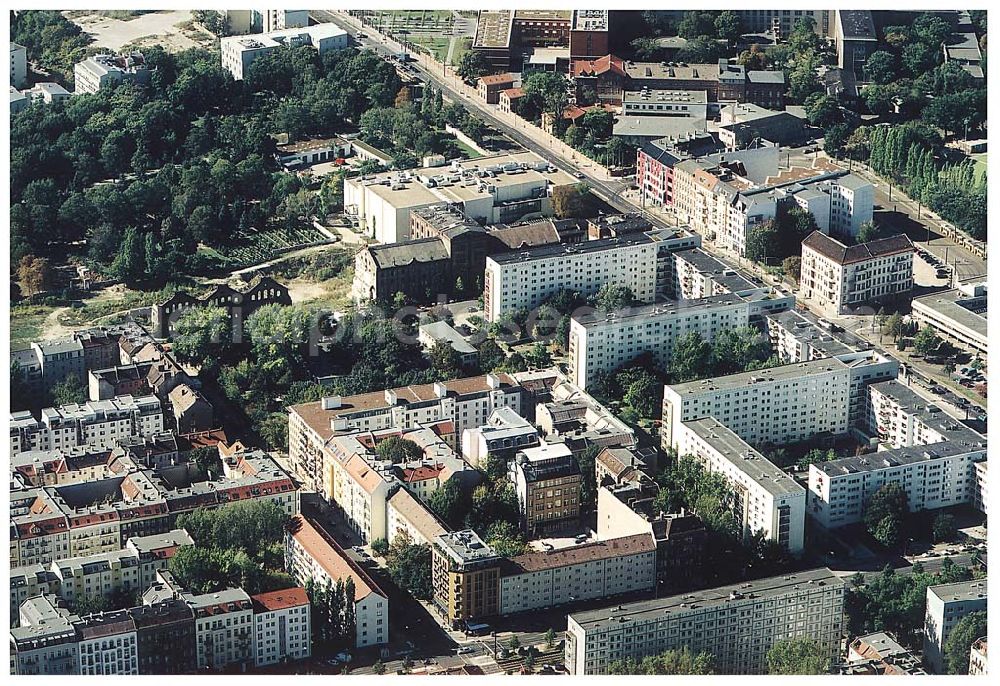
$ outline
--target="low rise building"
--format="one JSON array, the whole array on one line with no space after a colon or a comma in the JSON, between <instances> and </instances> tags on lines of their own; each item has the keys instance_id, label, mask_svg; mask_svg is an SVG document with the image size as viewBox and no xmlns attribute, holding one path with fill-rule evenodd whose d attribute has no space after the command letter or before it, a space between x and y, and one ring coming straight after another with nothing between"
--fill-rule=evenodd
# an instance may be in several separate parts
<instances>
[{"instance_id":1,"label":"low rise building","mask_svg":"<svg viewBox=\"0 0 1000 686\"><path fill-rule=\"evenodd\" d=\"M532 551L504 560L501 565L500 578L500 614L504 615L554 607L573 602L604 598L650 590L656 586L656 547L651 535L638 534L544 551Z\"/></svg>"},{"instance_id":2,"label":"low rise building","mask_svg":"<svg viewBox=\"0 0 1000 686\"><path fill-rule=\"evenodd\" d=\"M766 654L776 642L790 638L805 637L817 642L823 653L832 661L838 657L844 614L844 581L828 569L820 568L679 595L574 613L568 616L564 664L571 675L607 675L609 665L617 660L641 658L687 647L693 653L712 653L714 669L726 674L759 674L767 671Z\"/></svg>"},{"instance_id":3,"label":"low rise building","mask_svg":"<svg viewBox=\"0 0 1000 686\"><path fill-rule=\"evenodd\" d=\"M509 461L519 450L539 445L540 441L537 429L519 414L509 407L500 407L492 412L482 426L463 430L461 437L461 450L463 458L473 466L479 468L485 468L487 459L491 456Z\"/></svg>"},{"instance_id":4,"label":"low rise building","mask_svg":"<svg viewBox=\"0 0 1000 686\"><path fill-rule=\"evenodd\" d=\"M305 589L300 586L250 596L253 606L254 636L253 656L255 666L259 667L308 658L312 654L311 605Z\"/></svg>"},{"instance_id":5,"label":"low rise building","mask_svg":"<svg viewBox=\"0 0 1000 686\"><path fill-rule=\"evenodd\" d=\"M349 157L352 151L352 142L336 136L330 138L316 139L310 139L276 145L276 159L287 170L293 170L321 163L333 161Z\"/></svg>"},{"instance_id":6,"label":"low rise building","mask_svg":"<svg viewBox=\"0 0 1000 686\"><path fill-rule=\"evenodd\" d=\"M699 247L676 251L673 255L673 277L669 292L672 298L679 300L697 300L730 293L745 294L766 292L766 286L752 274L734 268L709 254Z\"/></svg>"},{"instance_id":7,"label":"low rise building","mask_svg":"<svg viewBox=\"0 0 1000 686\"><path fill-rule=\"evenodd\" d=\"M347 48L349 44L348 32L333 23L323 23L312 26L282 29L261 34L241 36L231 36L220 39L221 64L224 69L230 72L235 80L245 79L254 60L283 46L296 47L307 45L313 47L321 56L326 53Z\"/></svg>"},{"instance_id":8,"label":"low rise building","mask_svg":"<svg viewBox=\"0 0 1000 686\"><path fill-rule=\"evenodd\" d=\"M98 54L87 58L74 66L74 84L76 93L96 93L102 89L114 87L123 83L128 83L143 86L148 85L152 70L147 67L144 56L139 51L120 55Z\"/></svg>"},{"instance_id":9,"label":"low rise building","mask_svg":"<svg viewBox=\"0 0 1000 686\"><path fill-rule=\"evenodd\" d=\"M354 587L355 647L360 648L386 644L389 639L389 602L387 596L363 569L348 558L332 537L305 517L297 516L292 519L285 537L285 559L288 572L303 586L310 581L320 587L333 587L339 581L351 580Z\"/></svg>"},{"instance_id":10,"label":"low rise building","mask_svg":"<svg viewBox=\"0 0 1000 686\"><path fill-rule=\"evenodd\" d=\"M595 93L597 100L602 104L621 105L623 97L623 92L629 82L625 70L625 61L612 54L605 54L601 56L589 59L574 59L570 65L570 76L576 89L577 101L583 101L582 96L586 89Z\"/></svg>"},{"instance_id":11,"label":"low rise building","mask_svg":"<svg viewBox=\"0 0 1000 686\"><path fill-rule=\"evenodd\" d=\"M891 636L883 631L855 638L849 645L847 662L837 667L839 675L923 675L927 674L921 665L920 659L903 647Z\"/></svg>"},{"instance_id":12,"label":"low rise building","mask_svg":"<svg viewBox=\"0 0 1000 686\"><path fill-rule=\"evenodd\" d=\"M33 87L23 91L23 95L32 103L42 103L47 104L63 102L71 98L73 94L57 83L53 82L38 82Z\"/></svg>"},{"instance_id":13,"label":"low rise building","mask_svg":"<svg viewBox=\"0 0 1000 686\"><path fill-rule=\"evenodd\" d=\"M570 448L564 443L544 443L536 447L524 448L516 454L510 466L510 479L513 483L521 509L522 525L531 537L558 521L578 518L580 514L580 497L583 479L579 465Z\"/></svg>"},{"instance_id":14,"label":"low rise building","mask_svg":"<svg viewBox=\"0 0 1000 686\"><path fill-rule=\"evenodd\" d=\"M924 662L933 674L946 674L944 650L953 629L964 617L973 612L987 610L987 579L981 579L931 586L927 588L924 630Z\"/></svg>"},{"instance_id":15,"label":"low rise building","mask_svg":"<svg viewBox=\"0 0 1000 686\"><path fill-rule=\"evenodd\" d=\"M515 87L515 79L512 74L506 73L504 74L496 74L484 76L478 79L477 86L479 97L483 99L487 104L498 104L500 92Z\"/></svg>"},{"instance_id":16,"label":"low rise building","mask_svg":"<svg viewBox=\"0 0 1000 686\"><path fill-rule=\"evenodd\" d=\"M931 326L939 335L985 359L988 353L987 334L987 287L985 283L960 284L959 288L912 299L912 317L919 326Z\"/></svg>"},{"instance_id":17,"label":"low rise building","mask_svg":"<svg viewBox=\"0 0 1000 686\"><path fill-rule=\"evenodd\" d=\"M501 558L470 529L438 535L432 547L432 564L433 602L447 624L453 628L463 628L481 619L497 615L500 608L499 597Z\"/></svg>"},{"instance_id":18,"label":"low rise building","mask_svg":"<svg viewBox=\"0 0 1000 686\"><path fill-rule=\"evenodd\" d=\"M466 369L472 369L478 367L478 350L474 347L454 328L445 321L439 321L418 326L418 340L426 351L430 351L438 344L446 345L454 351L458 358L462 367Z\"/></svg>"},{"instance_id":19,"label":"low rise building","mask_svg":"<svg viewBox=\"0 0 1000 686\"><path fill-rule=\"evenodd\" d=\"M796 146L801 144L808 138L803 119L787 111L775 111L750 103L735 103L722 108L720 114L719 140L728 148L733 150L746 147L759 138L784 146Z\"/></svg>"},{"instance_id":20,"label":"low rise building","mask_svg":"<svg viewBox=\"0 0 1000 686\"><path fill-rule=\"evenodd\" d=\"M913 266L914 246L905 234L849 246L819 231L815 231L802 242L802 256L800 286L800 296L812 300L823 309L835 315L865 305L874 308L879 304L905 300L913 287Z\"/></svg>"}]
</instances>

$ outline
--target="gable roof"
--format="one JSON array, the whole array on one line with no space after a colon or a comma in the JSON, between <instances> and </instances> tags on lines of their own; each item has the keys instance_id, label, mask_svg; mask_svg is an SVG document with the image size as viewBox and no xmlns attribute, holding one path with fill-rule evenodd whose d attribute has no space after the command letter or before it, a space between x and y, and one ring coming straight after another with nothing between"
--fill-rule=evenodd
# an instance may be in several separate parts
<instances>
[{"instance_id":1,"label":"gable roof","mask_svg":"<svg viewBox=\"0 0 1000 686\"><path fill-rule=\"evenodd\" d=\"M803 246L808 248L841 265L861 262L894 254L900 254L914 251L913 244L907 236L902 234L850 246L846 245L819 231L814 231L803 242Z\"/></svg>"},{"instance_id":2,"label":"gable roof","mask_svg":"<svg viewBox=\"0 0 1000 686\"><path fill-rule=\"evenodd\" d=\"M622 59L612 54L609 54L593 60L574 60L571 64L571 76L575 78L580 76L587 77L592 77L601 75L611 72L625 77L624 63Z\"/></svg>"}]
</instances>

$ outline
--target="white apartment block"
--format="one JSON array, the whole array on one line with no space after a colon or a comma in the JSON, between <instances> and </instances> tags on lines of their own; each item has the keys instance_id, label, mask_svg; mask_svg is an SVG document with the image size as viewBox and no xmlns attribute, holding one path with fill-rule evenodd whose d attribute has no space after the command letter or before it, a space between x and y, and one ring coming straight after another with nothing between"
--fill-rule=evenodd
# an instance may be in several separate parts
<instances>
[{"instance_id":1,"label":"white apartment block","mask_svg":"<svg viewBox=\"0 0 1000 686\"><path fill-rule=\"evenodd\" d=\"M320 55L333 51L347 48L349 43L348 33L332 22L307 27L297 28L292 27L260 34L224 37L220 39L221 63L222 67L231 73L235 80L241 80L245 78L252 63L256 58L283 46L295 47L310 46L316 49Z\"/></svg>"},{"instance_id":2,"label":"white apartment block","mask_svg":"<svg viewBox=\"0 0 1000 686\"><path fill-rule=\"evenodd\" d=\"M303 586L311 579L318 586L335 585L338 580L352 579L355 587L354 609L356 622L356 648L386 644L389 637L389 600L363 569L349 560L333 539L328 536L303 517L296 516L285 539L285 558L287 571Z\"/></svg>"},{"instance_id":3,"label":"white apartment block","mask_svg":"<svg viewBox=\"0 0 1000 686\"><path fill-rule=\"evenodd\" d=\"M251 596L254 614L254 641L253 652L254 664L259 667L307 658L311 656L311 607L305 589L301 587L295 587Z\"/></svg>"},{"instance_id":4,"label":"white apartment block","mask_svg":"<svg viewBox=\"0 0 1000 686\"><path fill-rule=\"evenodd\" d=\"M144 85L149 82L150 72L141 53L131 53L122 55L100 54L89 57L74 66L74 93L96 93L103 89L125 83Z\"/></svg>"},{"instance_id":5,"label":"white apartment block","mask_svg":"<svg viewBox=\"0 0 1000 686\"><path fill-rule=\"evenodd\" d=\"M970 444L985 439L898 381L893 380L872 384L869 388L869 403L866 427L871 434L877 437L883 446L890 448L930 445L946 441L963 441Z\"/></svg>"},{"instance_id":6,"label":"white apartment block","mask_svg":"<svg viewBox=\"0 0 1000 686\"><path fill-rule=\"evenodd\" d=\"M851 353L855 348L837 339L829 332L822 329L818 324L798 311L791 309L780 312L772 313L764 316L773 351L784 363L793 363L826 358Z\"/></svg>"},{"instance_id":7,"label":"white apartment block","mask_svg":"<svg viewBox=\"0 0 1000 686\"><path fill-rule=\"evenodd\" d=\"M661 441L664 448L676 446L683 422L712 416L745 441L753 445L792 443L808 439L818 433L828 432L834 435L845 433L861 416L866 403L867 385L879 380L895 378L899 364L871 352L858 352L839 356L669 386L664 387Z\"/></svg>"},{"instance_id":8,"label":"white apartment block","mask_svg":"<svg viewBox=\"0 0 1000 686\"><path fill-rule=\"evenodd\" d=\"M27 63L26 48L18 44L12 42L10 45L10 67L9 71L10 79L10 85L15 88L20 88L25 85L27 78Z\"/></svg>"},{"instance_id":9,"label":"white apartment block","mask_svg":"<svg viewBox=\"0 0 1000 686\"><path fill-rule=\"evenodd\" d=\"M88 402L82 405L72 404L42 409L40 421L33 418L29 411L18 412L11 414L10 445L12 454L30 451L64 450L87 444L96 448L112 448L121 440L161 433L164 429L164 416L160 400L155 396L131 396L125 395L106 400Z\"/></svg>"},{"instance_id":10,"label":"white apartment block","mask_svg":"<svg viewBox=\"0 0 1000 686\"><path fill-rule=\"evenodd\" d=\"M913 286L913 262L914 248L909 238L902 234L861 244L848 246L816 230L803 241L800 286L800 295L813 301L828 313L835 314L866 304L872 304L909 294Z\"/></svg>"},{"instance_id":11,"label":"white apartment block","mask_svg":"<svg viewBox=\"0 0 1000 686\"><path fill-rule=\"evenodd\" d=\"M126 609L110 612L104 612L83 617L75 626L79 640L79 675L138 675L137 635L134 622Z\"/></svg>"},{"instance_id":12,"label":"white apartment block","mask_svg":"<svg viewBox=\"0 0 1000 686\"><path fill-rule=\"evenodd\" d=\"M324 497L331 497L324 489L323 456L325 443L334 435L387 429L408 430L439 422L451 422L451 444L465 430L483 426L492 412L506 406L520 414L522 409L522 390L519 384L506 374L487 374L431 384L412 386L346 397L332 396L316 402L289 407L289 456L301 477L311 480Z\"/></svg>"},{"instance_id":13,"label":"white apartment block","mask_svg":"<svg viewBox=\"0 0 1000 686\"><path fill-rule=\"evenodd\" d=\"M241 589L230 588L216 593L197 595L182 592L181 597L195 614L196 651L198 668L220 670L231 664L250 664L252 660L254 617L253 606L249 595Z\"/></svg>"},{"instance_id":14,"label":"white apartment block","mask_svg":"<svg viewBox=\"0 0 1000 686\"><path fill-rule=\"evenodd\" d=\"M735 269L712 256L699 247L673 252L673 280L669 294L677 300L687 299L692 300L729 293L745 294L750 292L765 291L764 284L751 275Z\"/></svg>"},{"instance_id":15,"label":"white apartment block","mask_svg":"<svg viewBox=\"0 0 1000 686\"><path fill-rule=\"evenodd\" d=\"M261 11L262 17L262 27L264 32L268 32L288 29L309 27L309 14L308 10L276 10L272 9Z\"/></svg>"},{"instance_id":16,"label":"white apartment block","mask_svg":"<svg viewBox=\"0 0 1000 686\"><path fill-rule=\"evenodd\" d=\"M844 581L827 569L821 568L729 586L570 614L567 621L565 664L570 675L605 675L611 662L628 658L638 659L670 650L690 649L692 653L707 652L713 654L715 670L728 674L761 674L767 671L766 654L777 641L804 636L818 642L833 663L838 657L844 614Z\"/></svg>"},{"instance_id":17,"label":"white apartment block","mask_svg":"<svg viewBox=\"0 0 1000 686\"><path fill-rule=\"evenodd\" d=\"M960 441L947 441L931 445L900 448L809 465L809 515L823 528L834 528L862 521L864 508L868 499L884 485L895 482L905 490L910 511L930 510L972 502L974 492L974 463L986 459L986 444L968 445Z\"/></svg>"},{"instance_id":18,"label":"white apartment block","mask_svg":"<svg viewBox=\"0 0 1000 686\"><path fill-rule=\"evenodd\" d=\"M73 94L58 84L53 82L41 82L36 84L31 88L23 91L23 95L33 103L40 102L47 104L68 100Z\"/></svg>"},{"instance_id":19,"label":"white apartment block","mask_svg":"<svg viewBox=\"0 0 1000 686\"><path fill-rule=\"evenodd\" d=\"M507 457L512 456L517 450L538 445L540 441L537 428L509 407L501 407L490 414L486 423L480 427L462 430L461 439L462 458L474 467L485 468L487 459L491 454Z\"/></svg>"},{"instance_id":20,"label":"white apartment block","mask_svg":"<svg viewBox=\"0 0 1000 686\"><path fill-rule=\"evenodd\" d=\"M963 618L971 612L987 610L987 579L981 579L927 587L924 633L924 661L934 674L945 674L944 650L947 640L955 626Z\"/></svg>"},{"instance_id":21,"label":"white apartment block","mask_svg":"<svg viewBox=\"0 0 1000 686\"><path fill-rule=\"evenodd\" d=\"M385 172L344 180L344 205L346 213L357 217L362 231L380 243L387 244L410 240L410 211L445 203L456 206L468 217L483 224L510 223L553 214L552 193L554 188L576 184L577 180L531 151L486 156L470 160L454 160L447 166Z\"/></svg>"},{"instance_id":22,"label":"white apartment block","mask_svg":"<svg viewBox=\"0 0 1000 686\"><path fill-rule=\"evenodd\" d=\"M501 564L500 587L500 615L555 607L567 603L651 590L656 584L656 547L651 534L637 534L604 541L591 542L547 551L531 551L506 560Z\"/></svg>"},{"instance_id":23,"label":"white apartment block","mask_svg":"<svg viewBox=\"0 0 1000 686\"><path fill-rule=\"evenodd\" d=\"M62 675L79 673L79 645L75 625L80 621L79 617L60 605L57 599L46 594L40 595L18 605L17 616L18 627L11 627L10 636L11 644L10 673L18 675Z\"/></svg>"},{"instance_id":24,"label":"white apartment block","mask_svg":"<svg viewBox=\"0 0 1000 686\"><path fill-rule=\"evenodd\" d=\"M745 299L736 295L728 294L688 300L627 308L616 312L591 311L573 316L570 323L569 341L570 379L584 390L598 373L611 371L628 363L644 353L650 353L663 371L670 369L675 340L689 333L697 333L706 341L714 341L717 335L727 330L747 326L749 317L749 306Z\"/></svg>"},{"instance_id":25,"label":"white apartment block","mask_svg":"<svg viewBox=\"0 0 1000 686\"><path fill-rule=\"evenodd\" d=\"M974 464L973 506L984 514L987 514L988 500L988 472L987 468L988 462L985 460Z\"/></svg>"},{"instance_id":26,"label":"white apartment block","mask_svg":"<svg viewBox=\"0 0 1000 686\"><path fill-rule=\"evenodd\" d=\"M734 513L741 523L745 539L759 532L768 540L777 543L793 554L801 554L804 544L806 490L794 480L716 419L709 417L682 423L677 446L678 455L695 457L709 472L722 474L733 488L736 498Z\"/></svg>"},{"instance_id":27,"label":"white apartment block","mask_svg":"<svg viewBox=\"0 0 1000 686\"><path fill-rule=\"evenodd\" d=\"M657 291L658 250L654 240L644 233L589 241L579 244L545 246L529 250L489 256L486 261L484 311L488 321L495 322L505 313L536 308L547 298L562 289L574 290L584 297L594 295L607 283L628 286L639 301L652 303Z\"/></svg>"},{"instance_id":28,"label":"white apartment block","mask_svg":"<svg viewBox=\"0 0 1000 686\"><path fill-rule=\"evenodd\" d=\"M447 533L447 529L428 508L405 489L399 488L386 502L386 541L391 544L401 536L418 545L431 545L437 536Z\"/></svg>"}]
</instances>

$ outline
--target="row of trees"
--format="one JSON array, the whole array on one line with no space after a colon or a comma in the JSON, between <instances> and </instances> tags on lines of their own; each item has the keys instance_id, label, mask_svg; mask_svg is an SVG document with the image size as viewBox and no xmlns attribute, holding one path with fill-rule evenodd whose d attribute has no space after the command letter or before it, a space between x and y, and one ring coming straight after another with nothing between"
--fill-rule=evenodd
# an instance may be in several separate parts
<instances>
[{"instance_id":1,"label":"row of trees","mask_svg":"<svg viewBox=\"0 0 1000 686\"><path fill-rule=\"evenodd\" d=\"M690 332L678 338L675 344L669 374L674 384L715 376L720 376L770 367L780 363L773 353L769 339L754 327L741 327L734 329L728 329L717 334L713 342L705 341L699 332Z\"/></svg>"},{"instance_id":2,"label":"row of trees","mask_svg":"<svg viewBox=\"0 0 1000 686\"><path fill-rule=\"evenodd\" d=\"M688 647L678 650L669 650L659 654L647 656L640 659L630 657L625 659L612 661L608 667L608 675L642 675L646 676L663 675L707 675L714 674L713 663L713 656L708 652L692 653Z\"/></svg>"},{"instance_id":3,"label":"row of trees","mask_svg":"<svg viewBox=\"0 0 1000 686\"><path fill-rule=\"evenodd\" d=\"M355 585L352 577L348 577L331 584L328 578L325 583L317 583L311 578L306 581L305 590L311 604L311 627L313 640L314 654L327 655L348 647L354 647L357 628L355 608Z\"/></svg>"}]
</instances>

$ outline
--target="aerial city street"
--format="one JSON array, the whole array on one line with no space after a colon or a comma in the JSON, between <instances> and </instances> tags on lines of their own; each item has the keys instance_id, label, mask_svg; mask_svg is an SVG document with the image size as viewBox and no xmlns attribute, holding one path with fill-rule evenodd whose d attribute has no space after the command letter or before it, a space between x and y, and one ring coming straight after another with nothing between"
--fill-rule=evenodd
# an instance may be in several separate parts
<instances>
[{"instance_id":1,"label":"aerial city street","mask_svg":"<svg viewBox=\"0 0 1000 686\"><path fill-rule=\"evenodd\" d=\"M302 674L347 675L987 675L987 14L986 9L330 10L19 10L10 12L10 662L12 675Z\"/></svg>"}]
</instances>

